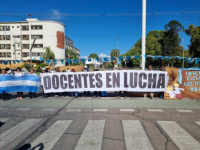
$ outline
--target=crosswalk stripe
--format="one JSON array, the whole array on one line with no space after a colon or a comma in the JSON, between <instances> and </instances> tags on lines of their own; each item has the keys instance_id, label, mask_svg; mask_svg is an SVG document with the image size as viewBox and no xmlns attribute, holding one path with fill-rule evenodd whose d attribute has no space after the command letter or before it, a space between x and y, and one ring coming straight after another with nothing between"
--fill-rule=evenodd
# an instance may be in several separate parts
<instances>
[{"instance_id":1,"label":"crosswalk stripe","mask_svg":"<svg viewBox=\"0 0 200 150\"><path fill-rule=\"evenodd\" d=\"M199 121L194 122L200 126L200 121Z\"/></svg>"},{"instance_id":2,"label":"crosswalk stripe","mask_svg":"<svg viewBox=\"0 0 200 150\"><path fill-rule=\"evenodd\" d=\"M137 149L139 150L143 149L148 150L146 149L151 150L153 150L153 148L143 128L139 120L122 120L123 129L125 138L125 142L127 150Z\"/></svg>"},{"instance_id":3,"label":"crosswalk stripe","mask_svg":"<svg viewBox=\"0 0 200 150\"><path fill-rule=\"evenodd\" d=\"M31 109L32 108L18 108L15 110L22 111L27 111Z\"/></svg>"},{"instance_id":4,"label":"crosswalk stripe","mask_svg":"<svg viewBox=\"0 0 200 150\"><path fill-rule=\"evenodd\" d=\"M44 145L44 149L42 150L50 150L59 139L62 135L72 122L72 120L61 120L57 121L49 128L34 141L31 145L32 145L32 149L41 143ZM38 149L39 150L40 147L39 147L35 148L34 150L38 150L37 149L38 148Z\"/></svg>"},{"instance_id":5,"label":"crosswalk stripe","mask_svg":"<svg viewBox=\"0 0 200 150\"><path fill-rule=\"evenodd\" d=\"M194 112L191 110L181 110L177 109L178 112Z\"/></svg>"},{"instance_id":6,"label":"crosswalk stripe","mask_svg":"<svg viewBox=\"0 0 200 150\"><path fill-rule=\"evenodd\" d=\"M108 110L106 109L93 109L94 112L106 112Z\"/></svg>"},{"instance_id":7,"label":"crosswalk stripe","mask_svg":"<svg viewBox=\"0 0 200 150\"><path fill-rule=\"evenodd\" d=\"M181 150L191 149L195 150L200 149L200 143L195 139L186 131L174 121L158 121L159 124L169 136L173 141L179 148Z\"/></svg>"},{"instance_id":8,"label":"crosswalk stripe","mask_svg":"<svg viewBox=\"0 0 200 150\"><path fill-rule=\"evenodd\" d=\"M43 108L42 111L55 111L57 109L53 108Z\"/></svg>"},{"instance_id":9,"label":"crosswalk stripe","mask_svg":"<svg viewBox=\"0 0 200 150\"><path fill-rule=\"evenodd\" d=\"M120 109L121 112L134 112L134 109Z\"/></svg>"},{"instance_id":10,"label":"crosswalk stripe","mask_svg":"<svg viewBox=\"0 0 200 150\"><path fill-rule=\"evenodd\" d=\"M81 112L81 109L68 109L67 112Z\"/></svg>"},{"instance_id":11,"label":"crosswalk stripe","mask_svg":"<svg viewBox=\"0 0 200 150\"><path fill-rule=\"evenodd\" d=\"M10 142L18 137L26 131L36 124L40 121L42 120L40 119L26 119L8 130L4 132L0 135L0 146L1 148L8 144Z\"/></svg>"},{"instance_id":12,"label":"crosswalk stripe","mask_svg":"<svg viewBox=\"0 0 200 150\"><path fill-rule=\"evenodd\" d=\"M9 120L9 118L0 118L0 122L5 122Z\"/></svg>"},{"instance_id":13,"label":"crosswalk stripe","mask_svg":"<svg viewBox=\"0 0 200 150\"><path fill-rule=\"evenodd\" d=\"M163 110L161 109L146 109L150 112L163 112Z\"/></svg>"},{"instance_id":14,"label":"crosswalk stripe","mask_svg":"<svg viewBox=\"0 0 200 150\"><path fill-rule=\"evenodd\" d=\"M105 124L105 120L89 120L82 134L76 147L75 146L75 150L100 150L102 141L103 133Z\"/></svg>"}]
</instances>

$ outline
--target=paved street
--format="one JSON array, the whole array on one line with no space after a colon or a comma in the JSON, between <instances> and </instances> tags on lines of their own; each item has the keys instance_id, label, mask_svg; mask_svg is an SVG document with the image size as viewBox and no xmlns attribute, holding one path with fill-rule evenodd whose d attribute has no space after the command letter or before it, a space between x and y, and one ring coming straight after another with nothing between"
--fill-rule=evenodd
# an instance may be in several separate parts
<instances>
[{"instance_id":1,"label":"paved street","mask_svg":"<svg viewBox=\"0 0 200 150\"><path fill-rule=\"evenodd\" d=\"M67 97L55 97L46 99L42 99L40 95L37 99L30 99L26 98L22 100L17 100L13 98L5 102L0 100L0 149L5 150L18 149L23 150L30 149L61 150L119 150L127 150L131 149L138 150L179 150L200 150L200 102L196 100L185 99L183 100L165 100L157 98L153 100L149 99L143 99L135 97L128 97L127 99L114 97L104 97L100 98L82 97L77 98Z\"/></svg>"}]
</instances>

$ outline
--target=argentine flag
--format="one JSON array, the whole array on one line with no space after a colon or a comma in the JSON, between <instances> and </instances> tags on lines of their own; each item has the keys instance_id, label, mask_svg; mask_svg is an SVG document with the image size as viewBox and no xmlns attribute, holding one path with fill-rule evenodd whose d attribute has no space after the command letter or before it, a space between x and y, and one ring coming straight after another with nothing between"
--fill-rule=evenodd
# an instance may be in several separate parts
<instances>
[{"instance_id":1,"label":"argentine flag","mask_svg":"<svg viewBox=\"0 0 200 150\"><path fill-rule=\"evenodd\" d=\"M3 93L5 91L6 93L21 92L37 92L39 91L40 83L40 77L35 75L25 75L21 76L5 75L0 75L0 93Z\"/></svg>"}]
</instances>

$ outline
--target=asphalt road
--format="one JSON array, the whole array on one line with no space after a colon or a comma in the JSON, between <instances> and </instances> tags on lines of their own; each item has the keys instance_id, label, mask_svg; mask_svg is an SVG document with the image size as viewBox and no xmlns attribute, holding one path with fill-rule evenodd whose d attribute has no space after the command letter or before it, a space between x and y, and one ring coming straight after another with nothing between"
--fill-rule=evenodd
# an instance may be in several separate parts
<instances>
[{"instance_id":1,"label":"asphalt road","mask_svg":"<svg viewBox=\"0 0 200 150\"><path fill-rule=\"evenodd\" d=\"M185 100L165 100L157 98L153 100L149 99L143 100L142 98L132 97L128 97L127 99L114 97L104 97L100 98L82 97L77 98L67 97L54 97L42 100L41 95L36 99L31 99L25 98L22 100L16 100L14 95L8 102L0 101L0 148L8 150L16 149L25 150L29 149L60 150L97 150L127 150L131 149L136 150L149 150L153 149L158 150L192 150L200 150L200 102L197 100L183 99Z\"/></svg>"}]
</instances>

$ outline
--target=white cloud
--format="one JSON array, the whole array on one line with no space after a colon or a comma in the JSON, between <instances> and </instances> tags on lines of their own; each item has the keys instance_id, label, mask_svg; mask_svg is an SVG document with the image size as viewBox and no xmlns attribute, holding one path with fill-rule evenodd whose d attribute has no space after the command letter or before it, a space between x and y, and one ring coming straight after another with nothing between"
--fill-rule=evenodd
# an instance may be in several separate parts
<instances>
[{"instance_id":1,"label":"white cloud","mask_svg":"<svg viewBox=\"0 0 200 150\"><path fill-rule=\"evenodd\" d=\"M55 10L51 10L51 15L49 19L51 20L58 21L62 19L62 14L59 10L53 9Z\"/></svg>"}]
</instances>

